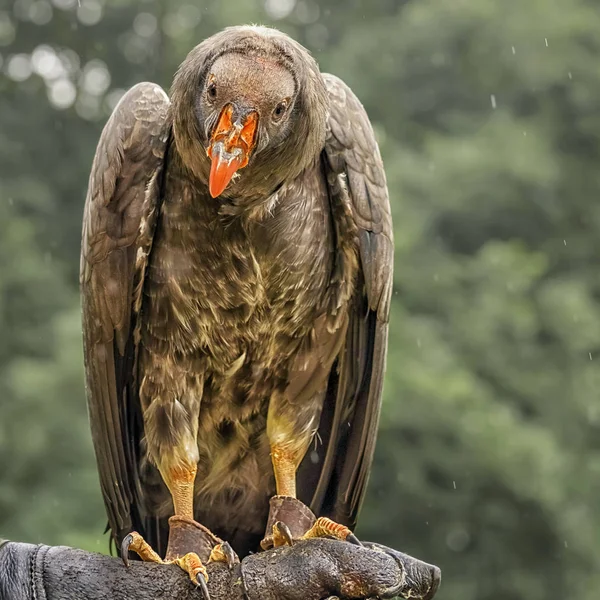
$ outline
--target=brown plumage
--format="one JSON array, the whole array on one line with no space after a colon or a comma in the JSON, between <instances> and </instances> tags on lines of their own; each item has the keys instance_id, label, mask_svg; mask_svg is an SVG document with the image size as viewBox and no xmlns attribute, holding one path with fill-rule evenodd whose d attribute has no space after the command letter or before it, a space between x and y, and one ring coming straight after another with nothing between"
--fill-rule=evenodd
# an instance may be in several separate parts
<instances>
[{"instance_id":1,"label":"brown plumage","mask_svg":"<svg viewBox=\"0 0 600 600\"><path fill-rule=\"evenodd\" d=\"M244 554L256 548L265 528L269 499L276 491L270 452L281 452L297 467L297 495L317 513L353 527L365 488L375 444L384 369L393 259L392 225L384 171L368 116L350 89L333 75L322 75L307 50L280 32L260 27L237 27L224 30L193 49L175 76L170 100L158 85L143 82L130 90L115 109L101 136L91 173L84 215L81 269L85 358L90 421L110 528L117 543L133 528L164 553L167 519L173 512L168 486L177 505L181 483L177 474L196 467L193 516ZM241 136L236 143L246 160L230 181L220 171L231 165L227 142L218 146L219 127L236 127ZM219 155L230 161L214 167Z\"/></svg>"}]
</instances>

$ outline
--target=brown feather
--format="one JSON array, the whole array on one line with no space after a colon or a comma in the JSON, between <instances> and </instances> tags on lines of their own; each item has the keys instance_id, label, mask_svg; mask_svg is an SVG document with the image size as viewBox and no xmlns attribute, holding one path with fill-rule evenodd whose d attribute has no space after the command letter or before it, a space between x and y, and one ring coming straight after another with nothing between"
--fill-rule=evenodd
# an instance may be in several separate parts
<instances>
[{"instance_id":1,"label":"brown feather","mask_svg":"<svg viewBox=\"0 0 600 600\"><path fill-rule=\"evenodd\" d=\"M92 170L84 218L81 271L86 368L91 425L110 526L117 541L133 527L160 551L164 551L166 519L173 512L169 494L157 470L197 461L195 517L227 540L242 554L254 549L265 528L269 497L275 490L269 443L275 440L291 447L300 460L317 431L325 446L316 462L310 452L298 473L298 495L318 512L353 525L364 491L372 457L381 398L392 269L391 217L382 163L368 118L352 92L338 79L320 75L316 63L300 45L273 29L246 27L229 29L200 44L187 58L174 79L171 105L159 87L144 83L132 89L116 108L101 137ZM210 70L226 69L229 91L252 99L260 117L259 149L222 198L212 199L208 192L207 132L213 119L199 98ZM269 125L266 116L284 78L296 89L289 121L281 131ZM267 69L264 80L254 81L236 67L241 52L249 69ZM268 65L280 71L271 78Z\"/></svg>"}]
</instances>

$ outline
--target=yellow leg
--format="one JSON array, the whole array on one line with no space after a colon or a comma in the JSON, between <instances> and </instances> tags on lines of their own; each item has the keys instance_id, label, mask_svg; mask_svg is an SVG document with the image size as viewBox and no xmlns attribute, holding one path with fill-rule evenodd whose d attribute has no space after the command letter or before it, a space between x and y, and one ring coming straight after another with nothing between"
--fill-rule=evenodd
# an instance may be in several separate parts
<instances>
[{"instance_id":1,"label":"yellow leg","mask_svg":"<svg viewBox=\"0 0 600 600\"><path fill-rule=\"evenodd\" d=\"M296 498L296 471L299 463L298 454L293 452L287 447L281 445L271 444L271 454L276 483L276 494ZM325 517L320 517L308 531L300 539L307 539L321 537L330 537L341 540L345 540L360 545L359 541L349 528ZM284 522L276 522L272 529L272 543L274 547L293 544L293 539L289 528Z\"/></svg>"},{"instance_id":2,"label":"yellow leg","mask_svg":"<svg viewBox=\"0 0 600 600\"><path fill-rule=\"evenodd\" d=\"M128 552L132 551L137 553L143 561L165 564L176 564L189 575L192 582L201 588L202 594L205 600L210 600L207 585L208 573L197 553L189 553L165 562L137 532L132 532L124 538L121 547L121 555L126 566L128 566ZM194 464L193 466L172 468L163 477L172 496L175 515L193 520L194 516L193 504L194 490L194 484L197 468Z\"/></svg>"},{"instance_id":3,"label":"yellow leg","mask_svg":"<svg viewBox=\"0 0 600 600\"><path fill-rule=\"evenodd\" d=\"M286 449L276 445L271 445L271 453L272 461L276 482L276 490L278 495L296 497L296 476L297 462L296 457L293 453Z\"/></svg>"},{"instance_id":4,"label":"yellow leg","mask_svg":"<svg viewBox=\"0 0 600 600\"><path fill-rule=\"evenodd\" d=\"M172 468L163 477L167 485L172 496L174 507L174 515L183 517L193 520L194 516L193 502L194 496L194 486L197 470L196 464Z\"/></svg>"}]
</instances>

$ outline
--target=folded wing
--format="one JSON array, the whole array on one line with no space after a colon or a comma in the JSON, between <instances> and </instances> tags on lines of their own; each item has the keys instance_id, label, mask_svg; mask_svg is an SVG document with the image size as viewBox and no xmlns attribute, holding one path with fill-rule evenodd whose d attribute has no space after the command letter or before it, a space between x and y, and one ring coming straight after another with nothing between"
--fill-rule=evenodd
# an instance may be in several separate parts
<instances>
[{"instance_id":1,"label":"folded wing","mask_svg":"<svg viewBox=\"0 0 600 600\"><path fill-rule=\"evenodd\" d=\"M390 206L384 168L371 124L364 109L350 88L335 76L324 74L324 78L330 98L330 112L324 158L331 205L346 202L357 228L359 251L359 276L352 300L345 342L329 378L327 397L319 431L319 435L326 449L324 460L318 466L320 473L311 506L317 514L324 514L353 528L364 495L373 457L380 411L387 345L388 323L393 275L393 234ZM303 465L300 475L307 482L315 480L310 466ZM308 495L299 481L300 497Z\"/></svg>"},{"instance_id":2,"label":"folded wing","mask_svg":"<svg viewBox=\"0 0 600 600\"><path fill-rule=\"evenodd\" d=\"M160 87L151 83L140 83L127 92L114 110L101 135L93 163L84 211L80 273L86 383L89 415L101 486L113 537L118 542L132 529L146 530L143 492L138 478L139 453L142 424L136 384L136 325L148 254L151 249L155 223L160 201L161 176L170 132L169 99Z\"/></svg>"}]
</instances>

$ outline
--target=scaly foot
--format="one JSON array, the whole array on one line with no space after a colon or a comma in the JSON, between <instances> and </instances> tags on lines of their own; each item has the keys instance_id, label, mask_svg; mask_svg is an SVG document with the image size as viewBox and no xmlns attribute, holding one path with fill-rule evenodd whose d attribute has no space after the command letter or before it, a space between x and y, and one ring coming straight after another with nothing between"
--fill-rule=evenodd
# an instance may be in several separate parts
<instances>
[{"instance_id":1,"label":"scaly foot","mask_svg":"<svg viewBox=\"0 0 600 600\"><path fill-rule=\"evenodd\" d=\"M362 545L358 539L349 528L325 517L319 517L310 529L298 539L304 540L314 538L333 538L343 541L347 541L356 545ZM276 521L273 526L273 547L278 547L286 545L292 546L294 541L291 531L288 526L282 521Z\"/></svg>"},{"instance_id":2,"label":"scaly foot","mask_svg":"<svg viewBox=\"0 0 600 600\"><path fill-rule=\"evenodd\" d=\"M196 553L191 552L184 555L168 561L164 561L143 538L138 532L132 532L123 539L121 546L121 557L126 567L129 566L128 552L131 551L137 553L143 561L161 564L175 564L187 573L194 584L199 587L205 600L210 600L207 584L208 578L208 574L202 562Z\"/></svg>"},{"instance_id":3,"label":"scaly foot","mask_svg":"<svg viewBox=\"0 0 600 600\"><path fill-rule=\"evenodd\" d=\"M349 528L325 517L319 517L312 527L303 535L301 539L306 539L322 537L328 537L337 539L342 541L346 541L358 545L362 545L358 539Z\"/></svg>"}]
</instances>

